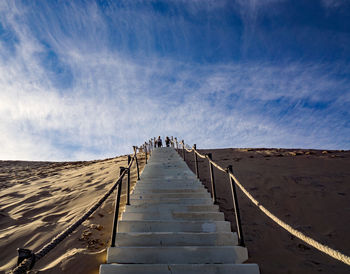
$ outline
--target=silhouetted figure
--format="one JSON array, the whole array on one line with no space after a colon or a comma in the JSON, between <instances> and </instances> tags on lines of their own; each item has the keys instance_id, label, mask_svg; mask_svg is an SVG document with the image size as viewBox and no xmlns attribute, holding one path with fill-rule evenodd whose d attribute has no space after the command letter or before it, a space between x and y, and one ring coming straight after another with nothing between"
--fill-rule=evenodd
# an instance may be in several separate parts
<instances>
[{"instance_id":1,"label":"silhouetted figure","mask_svg":"<svg viewBox=\"0 0 350 274\"><path fill-rule=\"evenodd\" d=\"M162 147L162 140L160 136L159 136L157 140L157 145L158 147Z\"/></svg>"},{"instance_id":2,"label":"silhouetted figure","mask_svg":"<svg viewBox=\"0 0 350 274\"><path fill-rule=\"evenodd\" d=\"M168 136L167 136L165 140L166 146L167 147L169 147L170 143L170 140Z\"/></svg>"}]
</instances>

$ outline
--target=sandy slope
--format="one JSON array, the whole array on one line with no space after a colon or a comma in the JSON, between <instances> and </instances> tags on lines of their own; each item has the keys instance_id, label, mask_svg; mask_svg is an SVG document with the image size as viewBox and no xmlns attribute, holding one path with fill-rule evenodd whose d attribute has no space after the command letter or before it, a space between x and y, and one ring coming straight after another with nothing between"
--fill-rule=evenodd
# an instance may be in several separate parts
<instances>
[{"instance_id":1,"label":"sandy slope","mask_svg":"<svg viewBox=\"0 0 350 274\"><path fill-rule=\"evenodd\" d=\"M260 202L283 220L314 238L349 255L350 251L350 237L349 233L350 221L350 152L330 152L298 150L258 149L221 149L212 151L214 160L224 167L231 163L239 179ZM99 161L87 162L59 163L5 161L0 162L0 270L4 271L12 267L16 261L16 247L24 247L36 250L65 228L75 217L80 215L109 188L119 175L119 166L126 166L126 156ZM309 247L290 235L267 218L239 192L244 234L250 255L250 261L258 263L262 273L350 273L350 268ZM35 270L42 270L46 273L98 273L98 266L105 261L105 252L110 240L114 195L87 221L75 232L44 258L35 266ZM220 208L225 212L225 217L235 225L227 176L215 171ZM209 182L207 161L200 160L200 170L201 178L207 186ZM193 169L193 157L187 153L187 162ZM132 180L136 180L134 171Z\"/></svg>"},{"instance_id":2,"label":"sandy slope","mask_svg":"<svg viewBox=\"0 0 350 274\"><path fill-rule=\"evenodd\" d=\"M234 171L241 182L266 208L289 224L317 240L343 252L350 256L350 151L329 151L258 149L218 149L216 150L200 150L204 153L212 152L214 161L225 167L233 164ZM345 273L350 273L350 267L335 260L306 245L275 224L259 210L239 190L239 199L241 210L244 234L251 261L260 264L261 273ZM226 219L230 220L235 230L233 208L227 176L223 173L215 171L220 208L225 214ZM210 182L207 160L200 159L200 177L208 187ZM187 154L187 163L193 169L193 155Z\"/></svg>"},{"instance_id":3,"label":"sandy slope","mask_svg":"<svg viewBox=\"0 0 350 274\"><path fill-rule=\"evenodd\" d=\"M109 189L119 175L119 166L127 166L127 156L98 161L53 163L45 162L0 161L0 272L4 272L15 265L17 258L16 247L24 247L36 251L64 229L77 217L81 216L89 207ZM43 270L47 273L97 273L99 264L105 261L105 251L110 241L112 219L115 197L115 192L92 217L86 221L76 231L36 264L35 270ZM136 178L136 171L132 170L132 183ZM144 162L142 160L139 166L143 166ZM124 202L125 195L121 198Z\"/></svg>"}]
</instances>

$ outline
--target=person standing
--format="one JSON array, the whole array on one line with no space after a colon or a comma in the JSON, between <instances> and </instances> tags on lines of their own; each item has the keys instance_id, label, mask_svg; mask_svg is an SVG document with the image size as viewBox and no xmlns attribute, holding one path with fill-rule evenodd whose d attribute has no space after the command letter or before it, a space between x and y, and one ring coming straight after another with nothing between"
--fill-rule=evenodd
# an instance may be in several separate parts
<instances>
[{"instance_id":1,"label":"person standing","mask_svg":"<svg viewBox=\"0 0 350 274\"><path fill-rule=\"evenodd\" d=\"M159 136L157 140L157 143L158 147L162 147L162 140L160 136Z\"/></svg>"},{"instance_id":2,"label":"person standing","mask_svg":"<svg viewBox=\"0 0 350 274\"><path fill-rule=\"evenodd\" d=\"M170 143L170 140L168 136L167 136L165 140L166 146L167 147L169 147Z\"/></svg>"}]
</instances>

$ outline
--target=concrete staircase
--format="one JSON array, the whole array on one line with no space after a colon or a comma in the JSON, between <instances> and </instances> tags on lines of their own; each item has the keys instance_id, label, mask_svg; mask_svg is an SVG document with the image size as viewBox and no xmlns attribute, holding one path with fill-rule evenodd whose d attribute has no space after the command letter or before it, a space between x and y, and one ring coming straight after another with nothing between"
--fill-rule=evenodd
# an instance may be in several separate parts
<instances>
[{"instance_id":1,"label":"concrete staircase","mask_svg":"<svg viewBox=\"0 0 350 274\"><path fill-rule=\"evenodd\" d=\"M224 221L224 216L212 202L210 195L173 148L160 148L154 150L147 165L141 175L141 179L136 185L131 196L131 205L127 206L118 225L118 231L116 237L117 247L109 247L107 255L107 264L100 265L100 274L117 273L123 274L130 273L147 273L151 274L170 273L199 273L203 274L212 273L240 273L244 274L259 273L259 267L255 264L241 264L248 259L247 248L237 246L237 234L231 232L229 222Z\"/></svg>"}]
</instances>

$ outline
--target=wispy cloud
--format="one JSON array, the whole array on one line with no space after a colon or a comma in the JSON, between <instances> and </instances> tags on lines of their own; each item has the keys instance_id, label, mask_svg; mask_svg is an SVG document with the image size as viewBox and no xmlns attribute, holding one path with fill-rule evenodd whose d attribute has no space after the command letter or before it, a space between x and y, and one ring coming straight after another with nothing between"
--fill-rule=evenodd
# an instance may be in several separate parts
<instances>
[{"instance_id":1,"label":"wispy cloud","mask_svg":"<svg viewBox=\"0 0 350 274\"><path fill-rule=\"evenodd\" d=\"M7 30L14 39L2 39L0 56L0 113L1 141L0 159L35 159L39 160L86 159L106 157L130 152L133 145L142 143L145 139L162 134L181 136L189 143L196 143L200 147L244 147L255 146L282 147L349 148L349 112L350 106L349 79L341 74L347 64L296 61L281 63L270 61L224 62L198 62L190 61L150 51L151 46L139 47L134 56L126 44L144 39L144 44L154 44L153 32L141 33L143 29L151 29L157 20L163 20L164 28L173 28L173 21L183 20L184 33L192 23L183 17L168 19L152 11L142 10L139 14L143 25L130 23L130 17L136 16L137 9L116 9L110 6L104 10L93 2L85 3L84 8L73 2L66 2L58 13L46 2L42 2L39 13L34 16L33 7L9 2L1 5L2 28ZM121 25L123 30L129 29L129 35L135 34L138 38L129 40L127 36L111 41L111 25L107 20L119 20L113 27ZM113 19L113 12L119 15L118 19ZM116 41L123 41L122 45L115 46ZM197 9L194 3L189 9ZM115 31L115 35L127 35ZM11 45L13 51L5 50Z\"/></svg>"},{"instance_id":2,"label":"wispy cloud","mask_svg":"<svg viewBox=\"0 0 350 274\"><path fill-rule=\"evenodd\" d=\"M321 0L321 4L322 3L324 7L329 8L337 8L345 4L349 4L350 2L346 0L342 1L338 0Z\"/></svg>"}]
</instances>

